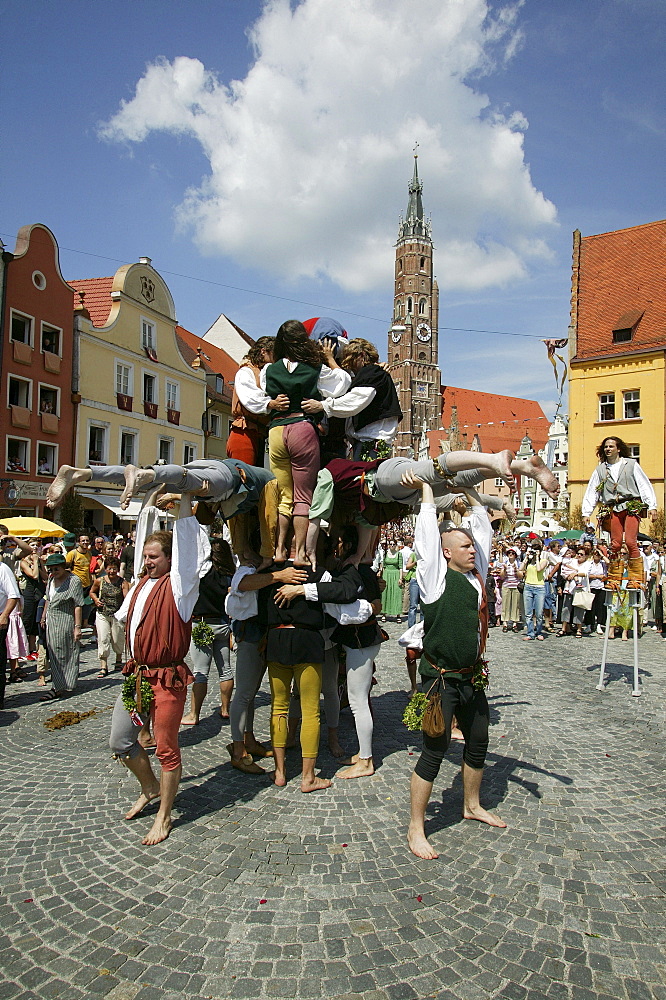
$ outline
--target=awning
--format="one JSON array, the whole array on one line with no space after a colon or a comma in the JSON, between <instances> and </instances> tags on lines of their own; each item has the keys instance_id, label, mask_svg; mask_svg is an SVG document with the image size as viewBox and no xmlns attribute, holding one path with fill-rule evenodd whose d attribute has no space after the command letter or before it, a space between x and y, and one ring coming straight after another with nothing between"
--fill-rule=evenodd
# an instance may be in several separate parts
<instances>
[{"instance_id":1,"label":"awning","mask_svg":"<svg viewBox=\"0 0 666 1000\"><path fill-rule=\"evenodd\" d=\"M120 494L108 494L101 491L97 492L88 490L77 490L79 496L96 502L107 509L120 519L127 520L136 521L139 515L142 504L142 499L132 499L125 511L120 506ZM168 512L160 512L160 518L167 520L173 519L173 515Z\"/></svg>"}]
</instances>

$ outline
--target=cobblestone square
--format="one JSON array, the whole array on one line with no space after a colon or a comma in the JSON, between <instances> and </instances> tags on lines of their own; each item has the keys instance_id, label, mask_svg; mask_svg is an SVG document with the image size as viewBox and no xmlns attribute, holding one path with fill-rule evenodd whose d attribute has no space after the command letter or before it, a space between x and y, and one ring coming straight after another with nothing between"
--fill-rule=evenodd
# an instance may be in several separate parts
<instances>
[{"instance_id":1,"label":"cobblestone square","mask_svg":"<svg viewBox=\"0 0 666 1000\"><path fill-rule=\"evenodd\" d=\"M108 754L109 714L120 684L119 675L98 680L95 642L86 640L79 691L69 700L40 705L35 682L11 685L0 721L2 756L1 835L0 998L171 1000L182 997L365 1000L545 1000L666 1000L666 831L664 807L666 644L650 630L640 640L642 697L631 698L631 643L610 642L607 690L596 691L602 637L528 642L491 630L491 743L481 799L509 824L505 832L461 820L460 746L451 747L428 811L427 832L441 857L420 863L406 849L409 774L418 756L419 737L402 726L408 676L396 642L383 644L373 695L377 773L370 779L336 782L326 792L304 795L299 791L297 751L290 751L291 779L285 790L232 769L225 747L230 738L210 693L200 726L181 732L184 777L176 803L174 831L166 842L151 849L140 844L153 814L127 824L120 818L136 795L133 779ZM49 733L43 722L59 710L98 711L77 725ZM260 691L256 733L268 736L267 686ZM341 716L341 742L354 749L353 719L347 709ZM324 748L318 761L324 776L333 776L338 766Z\"/></svg>"}]
</instances>

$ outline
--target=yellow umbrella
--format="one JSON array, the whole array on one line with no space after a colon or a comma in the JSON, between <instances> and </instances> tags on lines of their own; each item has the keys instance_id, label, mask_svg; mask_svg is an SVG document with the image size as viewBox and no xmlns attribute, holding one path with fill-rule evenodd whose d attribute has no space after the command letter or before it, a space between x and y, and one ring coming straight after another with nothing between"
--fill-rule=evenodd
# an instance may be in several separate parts
<instances>
[{"instance_id":1,"label":"yellow umbrella","mask_svg":"<svg viewBox=\"0 0 666 1000\"><path fill-rule=\"evenodd\" d=\"M51 537L62 537L67 533L67 529L49 520L37 517L14 517L7 519L3 519L1 523L5 525L10 535L22 537L42 538Z\"/></svg>"}]
</instances>

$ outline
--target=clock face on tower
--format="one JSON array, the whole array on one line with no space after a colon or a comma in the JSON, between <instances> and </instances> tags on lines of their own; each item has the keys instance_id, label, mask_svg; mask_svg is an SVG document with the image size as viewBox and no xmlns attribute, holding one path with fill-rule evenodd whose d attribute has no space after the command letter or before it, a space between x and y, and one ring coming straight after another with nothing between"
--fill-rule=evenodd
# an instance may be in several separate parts
<instances>
[{"instance_id":1,"label":"clock face on tower","mask_svg":"<svg viewBox=\"0 0 666 1000\"><path fill-rule=\"evenodd\" d=\"M417 326L416 333L418 340L424 342L428 342L431 337L431 330L427 323L422 323Z\"/></svg>"},{"instance_id":2,"label":"clock face on tower","mask_svg":"<svg viewBox=\"0 0 666 1000\"><path fill-rule=\"evenodd\" d=\"M399 331L393 331L391 334L391 338L393 342L393 343L397 344L400 342L401 336L401 332Z\"/></svg>"}]
</instances>

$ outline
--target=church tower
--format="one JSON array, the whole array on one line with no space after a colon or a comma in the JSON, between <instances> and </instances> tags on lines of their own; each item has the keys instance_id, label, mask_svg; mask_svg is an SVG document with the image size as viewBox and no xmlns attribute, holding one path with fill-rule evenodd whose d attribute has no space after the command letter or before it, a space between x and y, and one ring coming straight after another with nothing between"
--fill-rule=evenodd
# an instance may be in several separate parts
<instances>
[{"instance_id":1,"label":"church tower","mask_svg":"<svg viewBox=\"0 0 666 1000\"><path fill-rule=\"evenodd\" d=\"M424 218L422 198L423 185L418 176L418 157L415 153L413 175L409 184L409 198L406 217L400 219L395 263L393 319L388 334L388 369L397 386L403 418L395 443L395 452L400 457L409 457L409 447L418 454L418 440L424 430L436 429L439 425L441 404L438 358L438 285L433 276L433 246L430 221Z\"/></svg>"}]
</instances>

